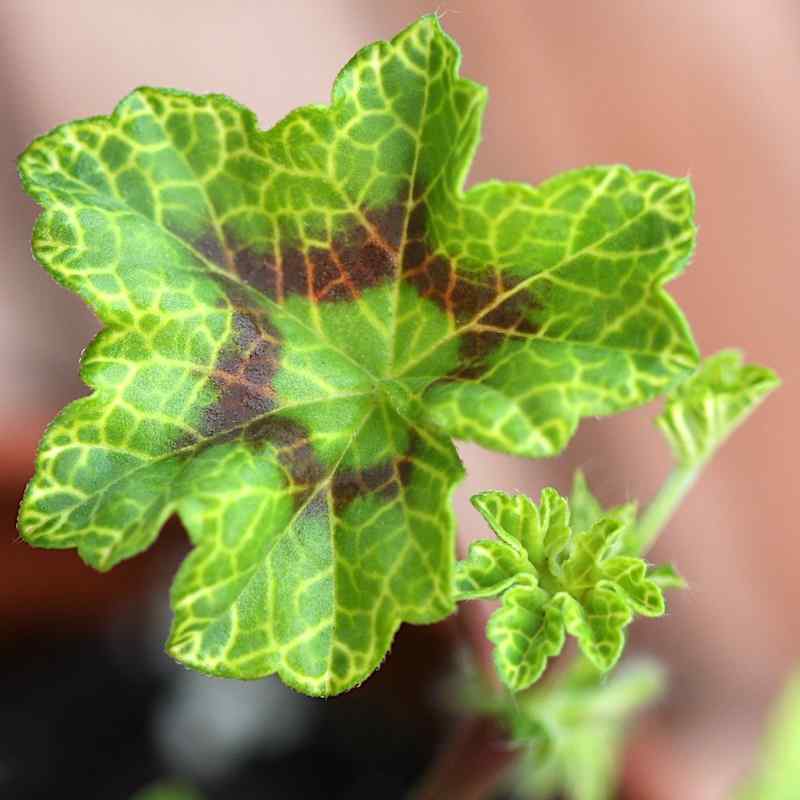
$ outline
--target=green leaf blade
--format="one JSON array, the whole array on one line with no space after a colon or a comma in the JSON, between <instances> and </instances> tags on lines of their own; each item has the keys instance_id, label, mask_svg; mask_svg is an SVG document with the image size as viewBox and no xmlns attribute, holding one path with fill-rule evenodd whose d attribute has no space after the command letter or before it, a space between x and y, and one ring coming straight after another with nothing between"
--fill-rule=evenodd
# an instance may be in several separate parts
<instances>
[{"instance_id":1,"label":"green leaf blade","mask_svg":"<svg viewBox=\"0 0 800 800\"><path fill-rule=\"evenodd\" d=\"M675 588L680 589L684 589L688 587L688 583L672 564L664 564L647 568L647 578L662 589Z\"/></svg>"},{"instance_id":2,"label":"green leaf blade","mask_svg":"<svg viewBox=\"0 0 800 800\"><path fill-rule=\"evenodd\" d=\"M513 691L519 691L526 688L538 680L546 668L548 660L561 652L565 639L560 609L549 603L548 594L535 586L535 581L531 580L525 585L516 586L504 594L502 607L493 613L487 626L487 637L495 644L494 659L501 681Z\"/></svg>"},{"instance_id":3,"label":"green leaf blade","mask_svg":"<svg viewBox=\"0 0 800 800\"><path fill-rule=\"evenodd\" d=\"M655 421L668 440L679 464L686 467L693 467L704 463L726 439L780 383L773 371L754 364L744 364L740 352L726 349L706 359L695 375L679 386L667 400L663 412Z\"/></svg>"},{"instance_id":4,"label":"green leaf blade","mask_svg":"<svg viewBox=\"0 0 800 800\"><path fill-rule=\"evenodd\" d=\"M434 384L427 393L428 412L437 423L457 438L468 438L490 448L532 457L553 455L564 447L582 416L608 414L642 404L687 376L698 361L698 353L683 317L660 286L683 270L694 248L694 199L688 183L652 173L634 173L623 167L600 167L563 174L533 189L524 185L489 182L468 191L462 216L442 224L444 252L464 252L465 275L469 275L470 253L498 262L498 298L476 322L464 344L471 361L457 380ZM511 330L503 344L485 357L483 353L494 335ZM532 389L527 375L541 376L537 386ZM489 212L499 220L493 225L486 217ZM472 267L474 283L482 280ZM604 326L599 319L615 320Z\"/></svg>"},{"instance_id":5,"label":"green leaf blade","mask_svg":"<svg viewBox=\"0 0 800 800\"><path fill-rule=\"evenodd\" d=\"M418 623L432 622L452 612L451 571L454 525L449 499L461 468L449 441L422 431L408 442L402 455L373 467L340 469L326 486L310 488L300 506L289 504L279 491L267 505L266 481L241 480L254 507L242 509L242 497L231 496L230 484L203 473L208 490L187 492L197 517L192 521L189 509L181 512L187 525L202 529L195 550L183 564L172 590L175 619L168 644L169 653L195 669L224 677L259 678L265 669L278 672L287 684L314 695L336 694L354 686L379 665L401 620ZM230 514L236 514L248 527L232 536ZM232 478L231 453L222 453L221 471ZM359 437L338 460L340 465L351 462ZM380 439L390 443L392 432L386 430Z\"/></svg>"},{"instance_id":6,"label":"green leaf blade","mask_svg":"<svg viewBox=\"0 0 800 800\"><path fill-rule=\"evenodd\" d=\"M557 599L561 605L563 616L563 624L567 631L577 639L582 652L599 671L606 672L613 668L621 656L625 642L624 630L634 617L631 608L615 589L613 585L601 584L585 594L580 602L568 594L559 595Z\"/></svg>"},{"instance_id":7,"label":"green leaf blade","mask_svg":"<svg viewBox=\"0 0 800 800\"><path fill-rule=\"evenodd\" d=\"M502 541L481 540L471 543L466 560L457 562L455 573L455 600L472 599L498 596L515 582L519 575L531 572L531 567L526 555Z\"/></svg>"},{"instance_id":8,"label":"green leaf blade","mask_svg":"<svg viewBox=\"0 0 800 800\"><path fill-rule=\"evenodd\" d=\"M660 584L652 579L652 575L646 563L640 558L628 556L617 556L606 560L603 566L603 575L621 589L629 603L636 612L649 617L660 617L665 613L666 609L664 597Z\"/></svg>"}]
</instances>

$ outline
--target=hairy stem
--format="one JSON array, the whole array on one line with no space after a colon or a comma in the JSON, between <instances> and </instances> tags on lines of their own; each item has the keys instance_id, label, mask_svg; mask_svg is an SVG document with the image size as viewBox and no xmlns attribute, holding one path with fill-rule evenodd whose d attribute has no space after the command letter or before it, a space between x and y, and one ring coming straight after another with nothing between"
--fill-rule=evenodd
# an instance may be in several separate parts
<instances>
[{"instance_id":1,"label":"hairy stem","mask_svg":"<svg viewBox=\"0 0 800 800\"><path fill-rule=\"evenodd\" d=\"M651 548L693 485L702 468L703 464L691 466L676 466L667 479L652 502L648 505L636 527L635 535L631 540L631 551L643 556Z\"/></svg>"}]
</instances>

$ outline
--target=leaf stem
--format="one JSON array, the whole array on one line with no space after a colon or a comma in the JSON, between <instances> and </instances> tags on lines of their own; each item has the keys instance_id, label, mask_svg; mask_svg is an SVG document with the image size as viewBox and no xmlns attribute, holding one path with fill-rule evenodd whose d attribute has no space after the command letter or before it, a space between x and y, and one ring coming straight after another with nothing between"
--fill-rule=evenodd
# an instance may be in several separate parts
<instances>
[{"instance_id":1,"label":"leaf stem","mask_svg":"<svg viewBox=\"0 0 800 800\"><path fill-rule=\"evenodd\" d=\"M643 556L653 545L693 485L703 467L704 461L696 465L688 466L679 465L675 467L655 497L645 510L636 528L635 534L630 541L630 552Z\"/></svg>"}]
</instances>

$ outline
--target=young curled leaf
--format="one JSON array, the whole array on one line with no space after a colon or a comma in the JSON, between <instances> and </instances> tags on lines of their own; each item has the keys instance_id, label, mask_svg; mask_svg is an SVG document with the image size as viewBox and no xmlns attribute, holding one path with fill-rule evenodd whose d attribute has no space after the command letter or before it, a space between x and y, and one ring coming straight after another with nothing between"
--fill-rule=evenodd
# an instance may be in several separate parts
<instances>
[{"instance_id":1,"label":"young curled leaf","mask_svg":"<svg viewBox=\"0 0 800 800\"><path fill-rule=\"evenodd\" d=\"M673 588L685 589L688 585L686 581L672 564L663 564L665 565L651 566L648 568L647 577L654 583L662 589Z\"/></svg>"},{"instance_id":2,"label":"young curled leaf","mask_svg":"<svg viewBox=\"0 0 800 800\"><path fill-rule=\"evenodd\" d=\"M466 560L457 562L455 570L455 596L457 600L474 599L485 597L496 597L517 581L519 577L525 574L532 574L532 568L526 553L520 548L516 548L503 541L481 540L471 543Z\"/></svg>"},{"instance_id":3,"label":"young curled leaf","mask_svg":"<svg viewBox=\"0 0 800 800\"><path fill-rule=\"evenodd\" d=\"M495 645L494 657L497 670L504 684L514 690L524 688L537 681L544 671L549 658L558 655L562 650L565 639L565 627L561 610L552 600L548 593L537 587L534 579L529 577L518 580L515 586L503 594L502 607L493 613L487 625L487 636Z\"/></svg>"},{"instance_id":4,"label":"young curled leaf","mask_svg":"<svg viewBox=\"0 0 800 800\"><path fill-rule=\"evenodd\" d=\"M584 592L580 601L567 592L559 593L555 600L561 607L563 624L567 631L577 639L582 652L591 663L600 671L608 671L618 662L623 650L625 641L624 628L633 620L633 613L630 605L612 583L601 582L597 586Z\"/></svg>"},{"instance_id":5,"label":"young curled leaf","mask_svg":"<svg viewBox=\"0 0 800 800\"><path fill-rule=\"evenodd\" d=\"M545 488L541 493L539 507L525 495L508 495L502 492L484 492L472 497L471 502L487 521L494 532L500 539L522 549L531 565L536 565L545 560L551 572L559 572L558 559L570 538L568 502L552 488Z\"/></svg>"},{"instance_id":6,"label":"young curled leaf","mask_svg":"<svg viewBox=\"0 0 800 800\"><path fill-rule=\"evenodd\" d=\"M486 634L496 646L494 656L500 678L513 690L522 690L540 678L549 658L561 652L566 632L576 637L585 656L598 670L607 671L618 661L624 647L625 629L636 613L656 618L666 611L661 587L649 577L647 564L640 558L617 554L627 524L611 518L600 518L588 530L575 534L571 531L569 505L554 489L544 489L538 506L526 497L495 492L480 494L472 499L501 541L481 540L472 544L467 559L457 565L457 598L500 597L503 605L491 616Z\"/></svg>"},{"instance_id":7,"label":"young curled leaf","mask_svg":"<svg viewBox=\"0 0 800 800\"><path fill-rule=\"evenodd\" d=\"M605 561L603 565L603 574L624 593L627 601L637 613L650 617L658 617L663 615L665 611L665 605L661 584L654 580L651 568L640 558L629 556L616 556Z\"/></svg>"},{"instance_id":8,"label":"young curled leaf","mask_svg":"<svg viewBox=\"0 0 800 800\"><path fill-rule=\"evenodd\" d=\"M615 520L620 523L621 528L619 535L622 542L620 546L620 551L626 551L625 542L634 534L637 516L637 503L633 501L606 509L597 499L592 492L584 474L581 470L577 470L574 475L572 488L569 500L570 511L573 529L577 531L585 531L590 529L595 523L604 518Z\"/></svg>"},{"instance_id":9,"label":"young curled leaf","mask_svg":"<svg viewBox=\"0 0 800 800\"><path fill-rule=\"evenodd\" d=\"M772 370L753 364L744 364L740 352L725 350L705 359L695 374L677 387L667 398L664 409L656 422L667 438L680 465L688 467L697 466L705 462L726 439L781 382Z\"/></svg>"},{"instance_id":10,"label":"young curled leaf","mask_svg":"<svg viewBox=\"0 0 800 800\"><path fill-rule=\"evenodd\" d=\"M596 522L605 517L610 515L592 492L584 473L580 469L575 472L569 501L570 515L572 525L576 530L583 531L590 529Z\"/></svg>"},{"instance_id":11,"label":"young curled leaf","mask_svg":"<svg viewBox=\"0 0 800 800\"><path fill-rule=\"evenodd\" d=\"M574 594L596 586L602 581L608 581L624 594L626 600L634 610L647 616L661 616L665 610L663 596L660 590L648 577L648 566L642 558L615 554L625 531L625 526L617 520L609 518L598 521L588 531L575 535L572 551L564 566L564 581Z\"/></svg>"}]
</instances>

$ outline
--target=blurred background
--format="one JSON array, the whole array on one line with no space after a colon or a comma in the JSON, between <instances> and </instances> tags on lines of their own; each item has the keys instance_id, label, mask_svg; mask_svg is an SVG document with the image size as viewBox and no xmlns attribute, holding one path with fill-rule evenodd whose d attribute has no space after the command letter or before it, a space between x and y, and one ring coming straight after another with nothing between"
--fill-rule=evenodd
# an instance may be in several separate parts
<instances>
[{"instance_id":1,"label":"blurred background","mask_svg":"<svg viewBox=\"0 0 800 800\"><path fill-rule=\"evenodd\" d=\"M254 684L215 681L189 674L158 651L168 624L168 584L186 548L181 531L169 527L153 550L103 576L92 573L72 552L33 551L15 536L15 513L43 427L62 405L85 391L77 376L78 357L98 325L78 299L53 283L31 259L28 242L36 210L17 183L13 159L34 137L69 119L107 113L139 83L227 93L257 112L264 128L301 103L325 102L335 73L361 45L393 34L423 13L438 10L464 51L463 74L490 87L490 101L472 181L493 177L537 182L559 171L589 164L620 162L692 178L698 198L699 245L692 267L669 289L683 306L705 355L730 345L778 371L785 384L719 454L658 545L654 560L673 560L690 582L690 591L672 595L669 617L636 625L631 633L634 649L659 655L671 668L670 698L647 715L632 737L623 778L623 798L703 800L723 799L751 763L766 710L792 666L800 662L798 567L800 552L793 507L800 499L798 349L800 137L800 5L792 0L620 0L616 1L456 0L441 6L400 0L311 2L147 0L111 3L101 0L6 0L0 4L0 239L4 248L0 300L0 617L0 796L25 800L64 793L115 800L162 776L178 775L220 798L400 797L435 754L449 725L430 690L452 662L454 624L403 630L385 667L358 690L330 701L306 701L271 679ZM573 468L582 466L596 492L609 503L652 496L670 466L666 446L650 423L658 409L651 406L614 419L586 422L565 456L537 464L462 447L470 476L458 494L463 543L483 531L466 500L472 491L494 487L536 493L549 482L566 492Z\"/></svg>"}]
</instances>

